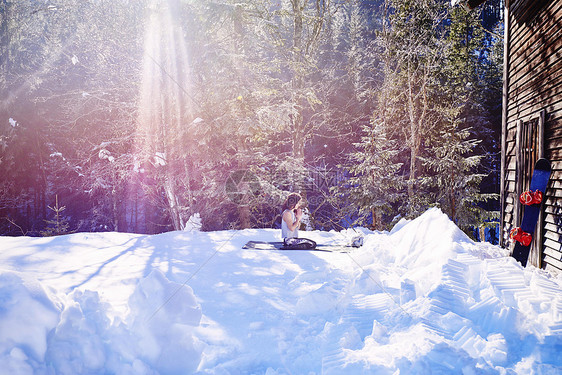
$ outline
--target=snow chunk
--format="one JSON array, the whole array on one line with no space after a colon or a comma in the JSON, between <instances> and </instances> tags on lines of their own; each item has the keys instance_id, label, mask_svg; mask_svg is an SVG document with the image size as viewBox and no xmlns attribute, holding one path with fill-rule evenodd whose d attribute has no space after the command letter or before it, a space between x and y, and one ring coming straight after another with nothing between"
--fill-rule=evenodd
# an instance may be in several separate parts
<instances>
[{"instance_id":1,"label":"snow chunk","mask_svg":"<svg viewBox=\"0 0 562 375\"><path fill-rule=\"evenodd\" d=\"M17 120L16 122L13 118L9 118L9 122L11 126L15 128L17 126L18 126Z\"/></svg>"},{"instance_id":2,"label":"snow chunk","mask_svg":"<svg viewBox=\"0 0 562 375\"><path fill-rule=\"evenodd\" d=\"M295 308L298 315L308 315L323 314L332 311L337 307L340 297L336 290L331 285L322 285L321 287L305 295L298 300Z\"/></svg>"},{"instance_id":3,"label":"snow chunk","mask_svg":"<svg viewBox=\"0 0 562 375\"><path fill-rule=\"evenodd\" d=\"M400 219L394 226L391 230L390 234L394 234L410 222L412 220L408 220L404 218L400 218Z\"/></svg>"},{"instance_id":4,"label":"snow chunk","mask_svg":"<svg viewBox=\"0 0 562 375\"><path fill-rule=\"evenodd\" d=\"M108 305L100 302L98 293L90 291L76 291L72 293L71 298L61 315L60 320L49 342L48 359L62 374L91 373L102 372L106 363L106 350L104 337L110 333L110 322L107 316ZM108 349L107 354L112 352Z\"/></svg>"},{"instance_id":5,"label":"snow chunk","mask_svg":"<svg viewBox=\"0 0 562 375\"><path fill-rule=\"evenodd\" d=\"M146 358L158 372L169 374L191 373L196 370L201 359L202 345L193 335L194 329L200 324L202 313L191 288L185 284L181 285L170 281L160 271L154 270L143 280L139 284L129 300L129 306L132 312L128 322L136 339L135 343L142 358Z\"/></svg>"},{"instance_id":6,"label":"snow chunk","mask_svg":"<svg viewBox=\"0 0 562 375\"><path fill-rule=\"evenodd\" d=\"M183 231L192 232L200 231L202 227L202 221L201 217L199 213L193 213L195 214L191 215L186 224Z\"/></svg>"},{"instance_id":7,"label":"snow chunk","mask_svg":"<svg viewBox=\"0 0 562 375\"><path fill-rule=\"evenodd\" d=\"M47 335L55 326L58 320L59 310L49 298L41 285L37 281L26 279L16 272L5 272L0 274L0 358L0 363L5 363L8 367L20 368L27 357L30 357L37 361L43 361L47 347Z\"/></svg>"},{"instance_id":8,"label":"snow chunk","mask_svg":"<svg viewBox=\"0 0 562 375\"><path fill-rule=\"evenodd\" d=\"M101 300L97 292L74 290L49 341L47 359L60 374L97 373L170 374L191 373L196 369L201 359L202 350L199 341L193 337L193 331L199 324L201 317L201 310L190 287L171 282L160 271L154 271L142 279L129 299L129 314L125 322L117 319L113 323L110 318L111 306Z\"/></svg>"}]
</instances>

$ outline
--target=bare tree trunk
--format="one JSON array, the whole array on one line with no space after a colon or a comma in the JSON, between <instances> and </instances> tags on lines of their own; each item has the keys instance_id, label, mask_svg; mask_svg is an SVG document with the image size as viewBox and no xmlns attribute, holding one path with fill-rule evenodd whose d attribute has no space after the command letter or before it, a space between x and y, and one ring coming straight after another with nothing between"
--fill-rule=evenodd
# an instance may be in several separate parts
<instances>
[{"instance_id":1,"label":"bare tree trunk","mask_svg":"<svg viewBox=\"0 0 562 375\"><path fill-rule=\"evenodd\" d=\"M113 188L111 194L112 205L113 223L114 229L115 231L119 231L119 213L117 199L117 194L115 188Z\"/></svg>"},{"instance_id":2,"label":"bare tree trunk","mask_svg":"<svg viewBox=\"0 0 562 375\"><path fill-rule=\"evenodd\" d=\"M179 204L172 177L170 176L166 176L164 186L165 191L168 204L168 208L170 216L174 230L181 230L183 229L180 212Z\"/></svg>"},{"instance_id":3,"label":"bare tree trunk","mask_svg":"<svg viewBox=\"0 0 562 375\"><path fill-rule=\"evenodd\" d=\"M456 204L455 191L454 186L450 186L450 190L449 197L450 195L451 220L455 223L457 223L456 216ZM451 180L455 182L455 170L454 166L451 166Z\"/></svg>"},{"instance_id":4,"label":"bare tree trunk","mask_svg":"<svg viewBox=\"0 0 562 375\"><path fill-rule=\"evenodd\" d=\"M409 140L410 154L410 170L408 182L408 197L411 203L416 195L415 183L418 176L418 160L422 143L422 138L427 135L434 126L431 121L428 115L429 103L427 88L427 84L431 73L429 67L412 67L411 62L408 62L408 95L408 112L410 128ZM415 206L411 204L410 208L415 210Z\"/></svg>"},{"instance_id":5,"label":"bare tree trunk","mask_svg":"<svg viewBox=\"0 0 562 375\"><path fill-rule=\"evenodd\" d=\"M303 78L301 73L303 61L303 10L307 0L291 0L293 15L293 64L297 69L293 69L292 90L294 112L291 117L292 135L292 149L293 165L295 168L294 173L290 178L292 179L291 184L293 191L297 191L302 194L306 194L303 190L304 181L302 178L301 173L304 166L304 142L303 115L302 117L303 103L302 93L303 85Z\"/></svg>"},{"instance_id":6,"label":"bare tree trunk","mask_svg":"<svg viewBox=\"0 0 562 375\"><path fill-rule=\"evenodd\" d=\"M419 137L418 124L418 120L416 117L416 100L413 86L416 73L412 74L410 62L408 64L408 110L410 129L410 138L409 142L410 150L410 167L408 183L408 197L410 202L412 202L415 196L415 190L414 186L417 175L417 165ZM410 209L414 209L414 205L410 204Z\"/></svg>"},{"instance_id":7,"label":"bare tree trunk","mask_svg":"<svg viewBox=\"0 0 562 375\"><path fill-rule=\"evenodd\" d=\"M250 212L250 207L247 205L239 205L238 207L238 211L240 222L240 229L244 229L249 228L251 227Z\"/></svg>"}]
</instances>

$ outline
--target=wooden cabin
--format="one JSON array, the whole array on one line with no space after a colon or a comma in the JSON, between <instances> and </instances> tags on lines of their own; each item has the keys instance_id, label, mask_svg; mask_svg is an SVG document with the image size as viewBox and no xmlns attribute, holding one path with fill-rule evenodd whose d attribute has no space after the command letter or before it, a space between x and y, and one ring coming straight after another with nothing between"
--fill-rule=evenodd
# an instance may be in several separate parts
<instances>
[{"instance_id":1,"label":"wooden cabin","mask_svg":"<svg viewBox=\"0 0 562 375\"><path fill-rule=\"evenodd\" d=\"M529 263L558 273L562 271L562 6L562 0L521 0L511 1L507 0L505 8L504 76L501 169L501 233L500 244L504 246L512 246L509 233L512 228L519 225L523 210L518 198L519 194L528 188L534 164L538 158L544 157L550 160L553 170L543 205L543 211L538 223L529 257Z\"/></svg>"},{"instance_id":2,"label":"wooden cabin","mask_svg":"<svg viewBox=\"0 0 562 375\"><path fill-rule=\"evenodd\" d=\"M500 192L501 205L500 246L513 247L509 234L512 228L520 225L523 209L518 198L520 193L528 188L535 161L541 157L549 158L553 170L543 203L542 216L539 220L533 241L528 263L556 273L562 272L562 0L505 0L504 13L504 74ZM468 0L467 6L474 8L486 0Z\"/></svg>"}]
</instances>

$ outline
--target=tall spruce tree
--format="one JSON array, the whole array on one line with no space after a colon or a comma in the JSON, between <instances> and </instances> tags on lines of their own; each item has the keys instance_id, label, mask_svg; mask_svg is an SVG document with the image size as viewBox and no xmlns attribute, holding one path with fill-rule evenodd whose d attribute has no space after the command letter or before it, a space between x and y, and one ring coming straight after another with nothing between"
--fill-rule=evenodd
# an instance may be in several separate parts
<instances>
[{"instance_id":1,"label":"tall spruce tree","mask_svg":"<svg viewBox=\"0 0 562 375\"><path fill-rule=\"evenodd\" d=\"M351 154L348 170L351 174L350 178L345 182L337 197L350 205L343 205L343 213L351 217L355 214L359 216L356 220L357 224L370 225L377 229L383 229L384 225L382 218L384 214L392 214L393 205L405 198L404 190L405 180L398 174L402 164L396 161L399 151L396 140L390 139L387 134L386 124L379 118L374 118L369 126L364 126L362 141L356 144L358 151ZM358 208L358 213L353 211Z\"/></svg>"},{"instance_id":2,"label":"tall spruce tree","mask_svg":"<svg viewBox=\"0 0 562 375\"><path fill-rule=\"evenodd\" d=\"M495 194L487 194L481 193L480 183L486 175L477 171L485 155L477 153L480 141L473 138L472 130L462 123L454 113L441 127L439 132L428 143L428 156L421 158L422 162L431 172L422 179L422 184L428 193L448 216L462 229L469 233L471 229L494 217L494 215L482 209L479 204L495 198Z\"/></svg>"},{"instance_id":3,"label":"tall spruce tree","mask_svg":"<svg viewBox=\"0 0 562 375\"><path fill-rule=\"evenodd\" d=\"M378 101L386 105L377 110L384 112L383 117L395 127L395 136L405 146L401 153L404 159L407 177L407 199L401 209L410 216L419 214L428 203L427 194L418 185L424 172L419 159L424 155L426 141L434 132L438 131L439 119L434 107L437 102L437 93L440 88L436 73L443 64L444 52L444 35L446 31L447 4L437 0L414 1L408 0L389 0L386 4L388 23L385 23L380 40L384 58L384 81L380 95L386 99Z\"/></svg>"}]
</instances>

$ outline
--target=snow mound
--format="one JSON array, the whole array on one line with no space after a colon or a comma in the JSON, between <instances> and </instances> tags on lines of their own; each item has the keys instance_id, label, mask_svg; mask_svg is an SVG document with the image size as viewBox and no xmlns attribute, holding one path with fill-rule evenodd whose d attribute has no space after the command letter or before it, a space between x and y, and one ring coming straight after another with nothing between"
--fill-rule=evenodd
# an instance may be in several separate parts
<instances>
[{"instance_id":1,"label":"snow mound","mask_svg":"<svg viewBox=\"0 0 562 375\"><path fill-rule=\"evenodd\" d=\"M1 374L28 374L43 373L47 367L54 368L56 374L112 373L129 374L182 374L194 372L201 359L202 345L193 335L193 331L200 324L201 310L190 287L171 282L159 271L154 271L139 283L129 301L129 314L126 322L110 320L111 306L100 299L98 292L74 290L66 299L63 307L52 300L38 282L27 280L12 272L0 273L0 370ZM178 297L168 301L170 294Z\"/></svg>"},{"instance_id":2,"label":"snow mound","mask_svg":"<svg viewBox=\"0 0 562 375\"><path fill-rule=\"evenodd\" d=\"M395 261L397 265L409 268L422 268L436 263L443 259L454 257L456 253L461 253L465 252L463 245L471 242L467 235L463 232L438 208L432 208L427 211L416 219L409 222L397 230L392 232L391 239L394 244Z\"/></svg>"},{"instance_id":3,"label":"snow mound","mask_svg":"<svg viewBox=\"0 0 562 375\"><path fill-rule=\"evenodd\" d=\"M141 282L129 300L129 306L132 312L129 316L129 323L134 338L133 342L138 342L137 352L158 371L163 374L183 374L193 372L198 366L201 356L202 349L201 344L193 335L194 328L200 324L202 313L191 288L186 285L180 285L170 281L159 270L153 270L150 275Z\"/></svg>"},{"instance_id":4,"label":"snow mound","mask_svg":"<svg viewBox=\"0 0 562 375\"><path fill-rule=\"evenodd\" d=\"M417 218L407 223L401 222L399 230L393 230L390 239L392 246L388 248L390 258L395 266L410 270L404 274L404 278L409 279L420 288L421 293L427 292L436 281L442 267L450 259L454 259L458 254L467 252L467 247L471 247L472 242L468 236L463 232L438 208L432 208Z\"/></svg>"},{"instance_id":5,"label":"snow mound","mask_svg":"<svg viewBox=\"0 0 562 375\"><path fill-rule=\"evenodd\" d=\"M58 319L59 311L55 303L51 301L46 292L40 284L18 273L12 272L2 272L0 278L0 369L10 369L7 373L20 374L29 374L33 373L30 363L38 363L44 361L47 348L47 335L55 326Z\"/></svg>"}]
</instances>

